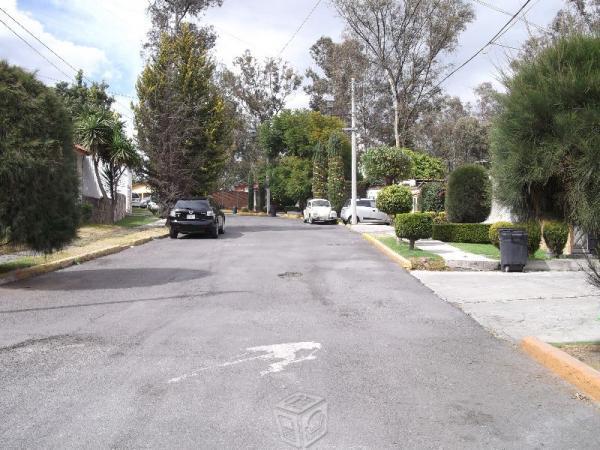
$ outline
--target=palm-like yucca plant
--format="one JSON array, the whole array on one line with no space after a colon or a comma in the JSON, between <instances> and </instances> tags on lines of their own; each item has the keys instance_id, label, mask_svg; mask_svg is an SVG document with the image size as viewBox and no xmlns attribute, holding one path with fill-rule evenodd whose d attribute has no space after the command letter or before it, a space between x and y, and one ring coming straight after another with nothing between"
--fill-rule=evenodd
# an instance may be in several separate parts
<instances>
[{"instance_id":1,"label":"palm-like yucca plant","mask_svg":"<svg viewBox=\"0 0 600 450\"><path fill-rule=\"evenodd\" d=\"M102 161L108 159L113 138L113 129L115 125L113 116L108 111L90 111L79 117L75 124L75 133L80 143L90 151L93 160L95 175L103 197L106 198L107 194L100 175L100 166Z\"/></svg>"},{"instance_id":2,"label":"palm-like yucca plant","mask_svg":"<svg viewBox=\"0 0 600 450\"><path fill-rule=\"evenodd\" d=\"M132 142L125 134L123 128L123 124L119 121L114 121L112 129L112 134L106 153L103 157L104 166L103 169L103 177L104 181L109 188L113 215L113 222L115 219L117 200L117 192L119 183L127 168L134 169L141 165L141 159Z\"/></svg>"}]
</instances>

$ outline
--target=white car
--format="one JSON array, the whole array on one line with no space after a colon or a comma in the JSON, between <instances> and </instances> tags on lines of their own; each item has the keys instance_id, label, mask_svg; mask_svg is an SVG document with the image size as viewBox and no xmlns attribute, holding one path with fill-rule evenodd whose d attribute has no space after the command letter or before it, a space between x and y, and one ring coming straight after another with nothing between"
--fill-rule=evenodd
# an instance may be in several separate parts
<instances>
[{"instance_id":1,"label":"white car","mask_svg":"<svg viewBox=\"0 0 600 450\"><path fill-rule=\"evenodd\" d=\"M131 196L131 203L132 207L140 207L141 202L141 198L139 194L135 193L132 193Z\"/></svg>"},{"instance_id":2,"label":"white car","mask_svg":"<svg viewBox=\"0 0 600 450\"><path fill-rule=\"evenodd\" d=\"M152 200L149 200L146 205L148 210L153 212L157 212L159 209L160 208L158 204Z\"/></svg>"},{"instance_id":3,"label":"white car","mask_svg":"<svg viewBox=\"0 0 600 450\"><path fill-rule=\"evenodd\" d=\"M337 223L337 213L333 210L329 201L325 199L310 199L303 213L304 222L313 223L317 222L332 223Z\"/></svg>"},{"instance_id":4,"label":"white car","mask_svg":"<svg viewBox=\"0 0 600 450\"><path fill-rule=\"evenodd\" d=\"M356 207L357 213L357 222L367 222L388 224L392 223L390 217L385 213L379 210L376 206L376 201L372 199L357 199L357 203ZM351 210L351 200L348 199L341 211L340 217L345 224L351 222L352 211Z\"/></svg>"}]
</instances>

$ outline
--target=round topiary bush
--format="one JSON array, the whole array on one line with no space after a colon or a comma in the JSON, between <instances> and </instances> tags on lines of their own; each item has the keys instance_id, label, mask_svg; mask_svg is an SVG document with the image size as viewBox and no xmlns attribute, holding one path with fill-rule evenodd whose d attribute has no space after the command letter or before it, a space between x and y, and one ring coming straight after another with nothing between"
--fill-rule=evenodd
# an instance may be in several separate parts
<instances>
[{"instance_id":1,"label":"round topiary bush","mask_svg":"<svg viewBox=\"0 0 600 450\"><path fill-rule=\"evenodd\" d=\"M383 188L379 193L377 197L376 204L377 208L389 215L393 215L410 212L412 209L413 201L412 192L408 187L400 185L391 185Z\"/></svg>"},{"instance_id":2,"label":"round topiary bush","mask_svg":"<svg viewBox=\"0 0 600 450\"><path fill-rule=\"evenodd\" d=\"M448 215L448 220L453 223L478 223L484 221L489 215L491 211L491 184L487 172L482 166L472 164L459 167L450 174L445 201L446 211Z\"/></svg>"},{"instance_id":3,"label":"round topiary bush","mask_svg":"<svg viewBox=\"0 0 600 450\"><path fill-rule=\"evenodd\" d=\"M395 231L398 238L404 238L409 240L409 248L413 250L416 240L429 238L432 236L433 224L433 220L430 213L405 213L396 215L395 220Z\"/></svg>"},{"instance_id":4,"label":"round topiary bush","mask_svg":"<svg viewBox=\"0 0 600 450\"><path fill-rule=\"evenodd\" d=\"M431 211L438 212L445 210L444 209L446 188L443 182L429 182L424 185L421 191L422 211L427 212Z\"/></svg>"},{"instance_id":5,"label":"round topiary bush","mask_svg":"<svg viewBox=\"0 0 600 450\"><path fill-rule=\"evenodd\" d=\"M512 222L500 221L491 225L489 229L489 237L490 241L494 246L498 248L500 247L499 240L499 228L513 228L516 226Z\"/></svg>"},{"instance_id":6,"label":"round topiary bush","mask_svg":"<svg viewBox=\"0 0 600 450\"><path fill-rule=\"evenodd\" d=\"M555 221L549 221L544 223L543 230L543 237L546 244L553 254L558 257L562 254L568 239L569 231L567 224Z\"/></svg>"}]
</instances>

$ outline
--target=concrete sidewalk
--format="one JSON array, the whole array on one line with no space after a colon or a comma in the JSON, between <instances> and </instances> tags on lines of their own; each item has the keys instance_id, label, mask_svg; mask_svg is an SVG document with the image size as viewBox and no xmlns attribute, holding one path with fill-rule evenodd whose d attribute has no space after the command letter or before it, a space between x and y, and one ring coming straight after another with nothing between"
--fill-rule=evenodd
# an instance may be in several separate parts
<instances>
[{"instance_id":1,"label":"concrete sidewalk","mask_svg":"<svg viewBox=\"0 0 600 450\"><path fill-rule=\"evenodd\" d=\"M541 272L519 273L485 272L447 272L413 271L410 273L445 300L456 305L487 329L499 336L511 340L518 340L526 336L534 336L546 342L563 342L596 341L600 340L600 291L589 285L586 281L584 272Z\"/></svg>"}]
</instances>

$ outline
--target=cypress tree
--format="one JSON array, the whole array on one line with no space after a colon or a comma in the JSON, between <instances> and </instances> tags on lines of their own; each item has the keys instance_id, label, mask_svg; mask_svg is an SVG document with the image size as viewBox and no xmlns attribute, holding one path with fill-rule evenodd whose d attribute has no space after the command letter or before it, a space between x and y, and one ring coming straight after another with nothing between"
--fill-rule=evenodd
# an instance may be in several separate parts
<instances>
[{"instance_id":1,"label":"cypress tree","mask_svg":"<svg viewBox=\"0 0 600 450\"><path fill-rule=\"evenodd\" d=\"M344 203L345 182L344 175L344 167L342 153L342 141L341 136L337 133L333 133L330 137L327 148L328 162L327 191L328 199L332 205L332 208L339 213Z\"/></svg>"},{"instance_id":2,"label":"cypress tree","mask_svg":"<svg viewBox=\"0 0 600 450\"><path fill-rule=\"evenodd\" d=\"M312 192L314 198L322 198L326 196L327 192L327 173L328 159L327 150L321 143L317 143L314 150L313 165L313 171Z\"/></svg>"}]
</instances>

